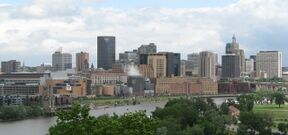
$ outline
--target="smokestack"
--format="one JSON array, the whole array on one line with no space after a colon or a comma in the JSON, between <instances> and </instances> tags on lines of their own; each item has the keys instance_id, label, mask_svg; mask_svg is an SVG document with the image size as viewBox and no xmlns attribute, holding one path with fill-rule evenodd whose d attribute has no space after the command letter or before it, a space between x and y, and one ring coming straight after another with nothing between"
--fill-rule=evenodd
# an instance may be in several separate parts
<instances>
[{"instance_id":1,"label":"smokestack","mask_svg":"<svg viewBox=\"0 0 288 135\"><path fill-rule=\"evenodd\" d=\"M128 66L128 76L142 76L139 71L137 65L136 67L133 63L129 65Z\"/></svg>"}]
</instances>

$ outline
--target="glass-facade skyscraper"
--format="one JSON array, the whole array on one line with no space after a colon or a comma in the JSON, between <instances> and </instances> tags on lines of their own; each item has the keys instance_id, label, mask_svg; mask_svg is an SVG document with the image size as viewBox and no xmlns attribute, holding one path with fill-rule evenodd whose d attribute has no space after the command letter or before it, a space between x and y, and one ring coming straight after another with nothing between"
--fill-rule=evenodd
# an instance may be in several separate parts
<instances>
[{"instance_id":1,"label":"glass-facade skyscraper","mask_svg":"<svg viewBox=\"0 0 288 135\"><path fill-rule=\"evenodd\" d=\"M97 66L98 68L102 68L106 70L111 69L112 69L112 66L115 62L115 37L113 36L98 36L97 39Z\"/></svg>"}]
</instances>

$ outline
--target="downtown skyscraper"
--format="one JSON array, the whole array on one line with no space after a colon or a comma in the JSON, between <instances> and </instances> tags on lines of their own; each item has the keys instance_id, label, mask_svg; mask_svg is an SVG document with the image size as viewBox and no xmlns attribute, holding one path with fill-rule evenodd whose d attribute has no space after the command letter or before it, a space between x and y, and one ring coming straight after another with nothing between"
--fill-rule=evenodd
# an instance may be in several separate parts
<instances>
[{"instance_id":1,"label":"downtown skyscraper","mask_svg":"<svg viewBox=\"0 0 288 135\"><path fill-rule=\"evenodd\" d=\"M226 54L232 54L239 55L240 63L240 73L245 71L245 58L244 51L243 49L239 49L239 44L236 40L235 34L234 36L233 34L232 41L231 43L227 43L226 46Z\"/></svg>"},{"instance_id":2,"label":"downtown skyscraper","mask_svg":"<svg viewBox=\"0 0 288 135\"><path fill-rule=\"evenodd\" d=\"M5 73L18 72L20 71L21 62L15 60L11 60L9 61L2 61L1 64L1 72Z\"/></svg>"},{"instance_id":3,"label":"downtown skyscraper","mask_svg":"<svg viewBox=\"0 0 288 135\"><path fill-rule=\"evenodd\" d=\"M52 55L52 63L53 71L63 71L67 69L72 69L72 54L68 53L62 53L62 50L59 50L55 52Z\"/></svg>"},{"instance_id":4,"label":"downtown skyscraper","mask_svg":"<svg viewBox=\"0 0 288 135\"><path fill-rule=\"evenodd\" d=\"M113 36L98 36L97 39L97 66L98 68L102 68L106 70L112 69L112 66L115 62L115 50L116 38Z\"/></svg>"},{"instance_id":5,"label":"downtown skyscraper","mask_svg":"<svg viewBox=\"0 0 288 135\"><path fill-rule=\"evenodd\" d=\"M217 55L215 53L207 51L202 51L204 52L200 52L198 61L200 62L198 63L199 69L199 76L202 77L208 78L214 80L212 81L216 81L216 69L217 59Z\"/></svg>"},{"instance_id":6,"label":"downtown skyscraper","mask_svg":"<svg viewBox=\"0 0 288 135\"><path fill-rule=\"evenodd\" d=\"M270 78L275 77L282 77L282 53L278 51L259 51L261 52L257 53L256 59L257 77L262 78L266 78L266 77ZM263 76L261 74L267 74Z\"/></svg>"},{"instance_id":7,"label":"downtown skyscraper","mask_svg":"<svg viewBox=\"0 0 288 135\"><path fill-rule=\"evenodd\" d=\"M79 72L88 71L89 69L89 53L85 52L79 52L81 53L77 53L76 56L76 70Z\"/></svg>"},{"instance_id":8,"label":"downtown skyscraper","mask_svg":"<svg viewBox=\"0 0 288 135\"><path fill-rule=\"evenodd\" d=\"M226 55L223 55L222 58L222 76L220 77L227 79L239 79L242 72L245 72L245 58L244 51L243 49L239 49L239 44L236 40L236 39L235 35L233 35L231 43L227 43L226 46Z\"/></svg>"}]
</instances>

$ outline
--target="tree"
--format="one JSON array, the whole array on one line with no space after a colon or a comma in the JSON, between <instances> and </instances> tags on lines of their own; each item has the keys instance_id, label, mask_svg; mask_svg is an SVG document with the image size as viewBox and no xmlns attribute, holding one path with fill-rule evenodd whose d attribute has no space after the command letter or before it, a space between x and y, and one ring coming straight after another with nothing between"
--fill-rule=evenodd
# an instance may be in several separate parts
<instances>
[{"instance_id":1,"label":"tree","mask_svg":"<svg viewBox=\"0 0 288 135\"><path fill-rule=\"evenodd\" d=\"M254 135L257 133L259 133L261 135L270 135L271 133L271 128L273 124L272 117L269 115L263 113L245 112L241 112L240 117L241 124L239 125L238 132L238 133L236 134L243 135L247 134Z\"/></svg>"},{"instance_id":2,"label":"tree","mask_svg":"<svg viewBox=\"0 0 288 135\"><path fill-rule=\"evenodd\" d=\"M194 125L196 126L191 127L193 128L189 127L179 133L179 135L205 135L202 127L198 125Z\"/></svg>"},{"instance_id":3,"label":"tree","mask_svg":"<svg viewBox=\"0 0 288 135\"><path fill-rule=\"evenodd\" d=\"M181 125L180 125L178 120L176 118L168 117L170 118L166 118L162 120L159 120L157 126L158 127L157 130L157 135L173 135L177 134L177 132L181 131Z\"/></svg>"},{"instance_id":4,"label":"tree","mask_svg":"<svg viewBox=\"0 0 288 135\"><path fill-rule=\"evenodd\" d=\"M288 129L288 122L287 124L285 123L279 123L278 126L278 130L282 132L284 134L282 135L287 135Z\"/></svg>"},{"instance_id":5,"label":"tree","mask_svg":"<svg viewBox=\"0 0 288 135\"><path fill-rule=\"evenodd\" d=\"M225 102L221 104L220 109L222 114L228 115L229 111L229 107L227 102L226 104Z\"/></svg>"},{"instance_id":6,"label":"tree","mask_svg":"<svg viewBox=\"0 0 288 135\"><path fill-rule=\"evenodd\" d=\"M192 101L185 99L174 99L176 100L171 100L166 104L164 108L156 108L156 109L152 114L154 118L157 118L161 120L172 118L176 119L176 121L178 121L181 126L182 129L187 127L188 126L192 127L197 121L198 117L198 110Z\"/></svg>"},{"instance_id":7,"label":"tree","mask_svg":"<svg viewBox=\"0 0 288 135\"><path fill-rule=\"evenodd\" d=\"M27 117L27 110L25 106L21 105L11 105L9 106L5 105L0 107L0 119L3 120L14 120L25 119L23 118Z\"/></svg>"},{"instance_id":8,"label":"tree","mask_svg":"<svg viewBox=\"0 0 288 135\"><path fill-rule=\"evenodd\" d=\"M89 116L89 110L90 110L87 105L82 107L78 104L75 104L70 111L60 111L56 114L58 118L57 120L57 124L49 129L50 134L53 135L64 135L69 134L73 135L84 134L90 135L89 134L93 133L93 128L96 128L95 121L95 120L93 117Z\"/></svg>"},{"instance_id":9,"label":"tree","mask_svg":"<svg viewBox=\"0 0 288 135\"><path fill-rule=\"evenodd\" d=\"M97 118L89 115L90 110L88 106L82 106L75 104L77 105L73 105L72 109L68 111L63 111L57 112L57 117L58 117L56 125L50 128L49 131L51 135L95 135L93 134L100 135L132 135L130 134L137 135L156 135L156 120L147 116L146 116L145 112L126 113L121 116L115 115L111 117L107 115L101 116Z\"/></svg>"},{"instance_id":10,"label":"tree","mask_svg":"<svg viewBox=\"0 0 288 135\"><path fill-rule=\"evenodd\" d=\"M237 108L241 110L239 111L252 111L254 106L254 96L252 95L242 95L238 97L237 96L237 100L239 103L239 108Z\"/></svg>"},{"instance_id":11,"label":"tree","mask_svg":"<svg viewBox=\"0 0 288 135\"><path fill-rule=\"evenodd\" d=\"M280 109L281 104L284 104L286 99L284 98L286 98L284 94L282 93L277 92L277 93L274 94L275 100L275 104L278 104L279 106Z\"/></svg>"}]
</instances>

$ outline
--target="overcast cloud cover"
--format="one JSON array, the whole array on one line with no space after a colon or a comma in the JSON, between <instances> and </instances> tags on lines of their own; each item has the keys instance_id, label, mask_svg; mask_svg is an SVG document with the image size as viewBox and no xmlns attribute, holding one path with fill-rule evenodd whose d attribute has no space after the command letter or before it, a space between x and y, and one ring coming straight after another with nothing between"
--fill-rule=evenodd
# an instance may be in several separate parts
<instances>
[{"instance_id":1,"label":"overcast cloud cover","mask_svg":"<svg viewBox=\"0 0 288 135\"><path fill-rule=\"evenodd\" d=\"M99 35L112 35L116 36L116 47L117 53L138 48L141 44L156 43L159 51L170 51L182 53L182 59L186 59L188 53L210 50L219 53L219 56L224 53L225 44L231 41L232 34L235 33L241 48L245 49L246 56L253 54L261 50L278 50L283 52L284 56L283 61L286 66L288 63L287 46L288 32L288 0L240 0L230 4L216 7L207 6L199 7L183 8L167 7L163 6L151 7L147 6L126 8L108 7L100 7L96 4L102 4L106 2L105 0L84 0L80 1L70 0L33 0L20 4L0 3L0 60L16 59L21 61L25 60L25 65L39 65L43 62L47 63L51 63L51 54L61 46L65 52L75 53L81 51L86 51L90 53L90 62L96 64L96 37ZM75 60L75 54L73 54L73 63Z\"/></svg>"}]
</instances>

